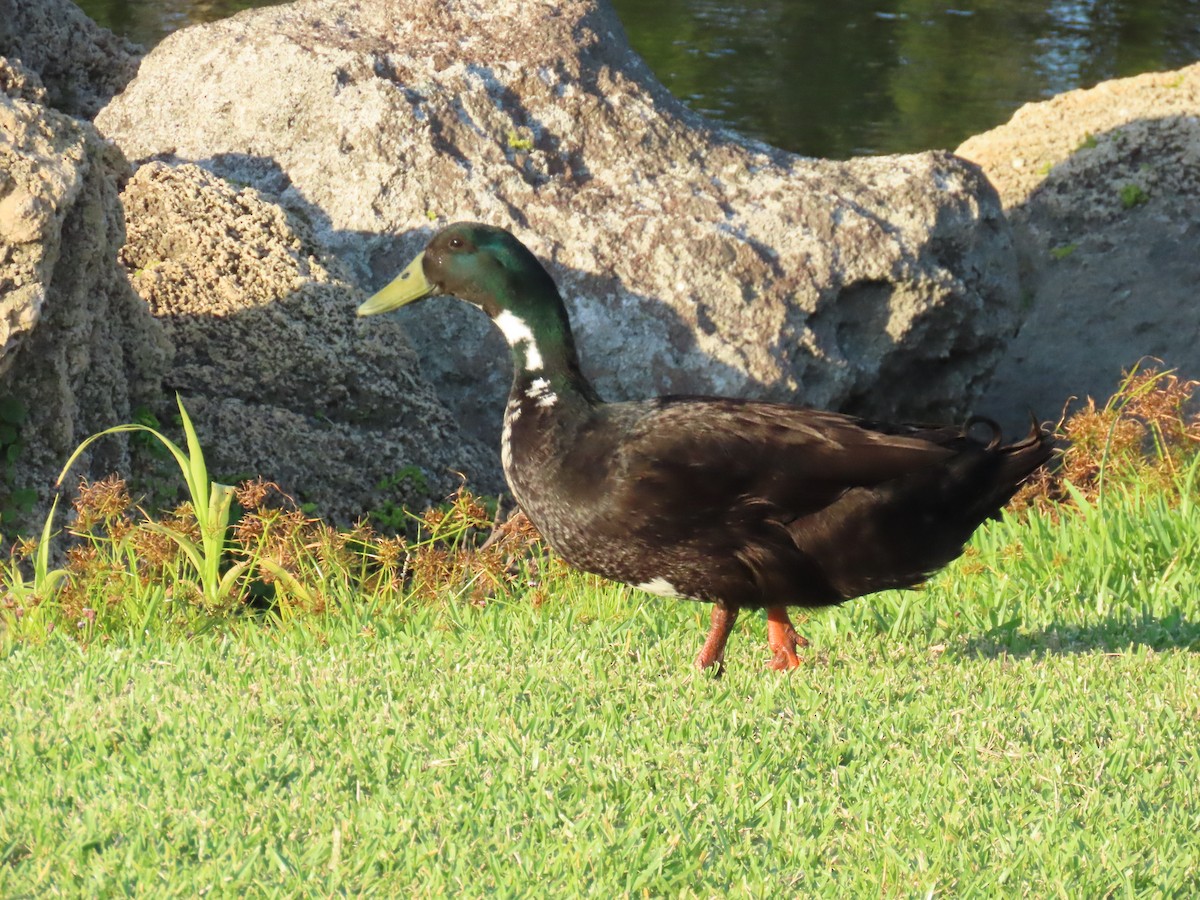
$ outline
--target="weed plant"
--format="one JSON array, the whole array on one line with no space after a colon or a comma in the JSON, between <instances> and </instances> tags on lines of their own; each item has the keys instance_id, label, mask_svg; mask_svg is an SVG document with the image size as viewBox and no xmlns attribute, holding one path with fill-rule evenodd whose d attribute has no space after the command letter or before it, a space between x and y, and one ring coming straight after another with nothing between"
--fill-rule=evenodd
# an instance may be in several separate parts
<instances>
[{"instance_id":1,"label":"weed plant","mask_svg":"<svg viewBox=\"0 0 1200 900\"><path fill-rule=\"evenodd\" d=\"M500 522L495 502L479 498L463 486L441 506L415 513L388 506L382 519L394 534L381 534L369 519L342 531L308 515L275 484L254 478L233 487L210 481L202 449L183 402L179 401L183 448L145 421L114 427L85 440L66 463L59 483L90 444L113 433L130 432L162 447L176 461L189 499L158 516L134 504L126 484L117 477L78 482L64 566L51 570L49 564L56 502L39 538L16 541L3 575L7 586L0 607L10 637L36 640L59 628L85 643L123 631L141 632L157 623L187 635L237 615L283 618L338 611L355 602L392 607L463 600L478 605L519 583L535 605L546 600L547 580L567 578L567 567L543 549L531 524L520 513ZM1134 538L1106 516L1105 493L1130 494L1136 508L1174 508L1197 500L1196 466L1200 455L1200 416L1190 412L1197 383L1157 369L1135 367L1103 408L1090 399L1057 427L1063 449L1058 466L1043 470L1015 499L1010 509L1022 529L1035 533L1067 516L1100 524L1089 545L1120 559ZM973 566L969 549L964 567Z\"/></svg>"},{"instance_id":2,"label":"weed plant","mask_svg":"<svg viewBox=\"0 0 1200 900\"><path fill-rule=\"evenodd\" d=\"M1109 401L1100 409L1090 396L1081 408L1059 423L1056 434L1063 449L1059 465L1041 470L1016 497L1010 508L1017 512L1031 506L1045 512L1053 512L1066 502L1067 509L1086 508L1094 503L1102 504L1106 490L1158 493L1179 499L1200 487L1188 474L1200 456L1200 414L1195 413L1198 382L1181 380L1174 372L1133 366Z\"/></svg>"},{"instance_id":3,"label":"weed plant","mask_svg":"<svg viewBox=\"0 0 1200 900\"><path fill-rule=\"evenodd\" d=\"M37 640L62 629L85 644L123 632L142 633L153 626L191 635L240 614L286 620L299 615L317 615L358 603L383 604L439 602L462 598L479 605L522 572L526 583L534 582L544 554L534 551L537 533L520 513L499 522L496 503L487 503L462 487L442 505L417 514L388 509L387 524L404 529L401 535L380 534L367 520L344 532L309 516L275 484L256 478L231 487L210 480L202 448L182 400L179 404L184 449L145 422L114 427L89 438L68 458L59 482L92 443L114 433L130 432L152 438L175 459L190 498L157 517L134 503L125 482L116 476L77 483L64 566L51 571L49 563L57 498L38 539L16 541L5 573L7 586L0 609L10 636Z\"/></svg>"}]
</instances>

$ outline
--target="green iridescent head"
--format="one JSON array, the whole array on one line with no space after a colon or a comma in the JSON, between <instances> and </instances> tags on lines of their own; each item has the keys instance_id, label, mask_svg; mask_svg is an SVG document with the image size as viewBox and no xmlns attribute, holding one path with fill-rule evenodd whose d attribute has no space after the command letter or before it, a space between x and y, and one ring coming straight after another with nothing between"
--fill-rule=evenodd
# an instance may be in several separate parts
<instances>
[{"instance_id":1,"label":"green iridescent head","mask_svg":"<svg viewBox=\"0 0 1200 900\"><path fill-rule=\"evenodd\" d=\"M517 372L576 377L578 361L565 308L554 282L535 256L516 238L505 229L478 223L455 223L436 234L424 250L395 279L359 307L356 314L364 316L390 311L436 294L451 295L479 307L490 316L511 347Z\"/></svg>"},{"instance_id":2,"label":"green iridescent head","mask_svg":"<svg viewBox=\"0 0 1200 900\"><path fill-rule=\"evenodd\" d=\"M423 251L397 277L358 308L357 315L364 316L390 311L436 294L452 295L479 307L494 319L505 310L524 316L542 319L545 311L535 308L550 303L561 304L553 281L537 259L521 242L504 229L480 223L454 223L436 234Z\"/></svg>"}]
</instances>

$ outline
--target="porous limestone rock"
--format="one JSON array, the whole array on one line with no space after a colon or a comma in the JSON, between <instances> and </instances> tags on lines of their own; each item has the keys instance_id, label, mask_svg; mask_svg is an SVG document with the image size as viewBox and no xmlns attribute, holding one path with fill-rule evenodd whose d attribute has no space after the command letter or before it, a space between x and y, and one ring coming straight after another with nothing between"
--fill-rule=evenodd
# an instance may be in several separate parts
<instances>
[{"instance_id":1,"label":"porous limestone rock","mask_svg":"<svg viewBox=\"0 0 1200 900\"><path fill-rule=\"evenodd\" d=\"M19 61L27 69L37 73L46 89L45 101L54 108L74 116L89 119L134 77L141 54L140 47L96 24L75 4L67 0L0 0L0 56Z\"/></svg>"},{"instance_id":2,"label":"porous limestone rock","mask_svg":"<svg viewBox=\"0 0 1200 900\"><path fill-rule=\"evenodd\" d=\"M150 163L139 168L122 193L129 235L120 255L134 286L165 330L175 350L174 362L162 379L166 390L179 392L196 422L213 477L230 482L257 475L275 482L298 501L312 503L320 515L344 524L385 503L421 505L443 499L461 482L454 465L480 474L476 488L499 489L498 480L486 477L495 467L494 452L464 438L427 384L418 376L416 360L398 324L358 321L353 313L360 296L335 259L324 259L306 224L254 188L229 184L201 168ZM398 486L379 487L403 469L417 476Z\"/></svg>"},{"instance_id":3,"label":"porous limestone rock","mask_svg":"<svg viewBox=\"0 0 1200 900\"><path fill-rule=\"evenodd\" d=\"M1122 372L1146 356L1158 358L1187 378L1200 378L1200 252L1200 63L1180 70L1115 80L1021 107L1008 123L965 142L956 152L979 163L997 186L1017 237L1024 302L1030 313L1000 364L981 405L1010 422L1018 421L1031 406L1047 417L1058 413L1068 399L1092 396L1102 403L1118 385Z\"/></svg>"},{"instance_id":4,"label":"porous limestone rock","mask_svg":"<svg viewBox=\"0 0 1200 900\"><path fill-rule=\"evenodd\" d=\"M37 73L27 68L18 60L0 56L0 92L11 99L22 100L37 104L46 104L47 92Z\"/></svg>"},{"instance_id":5,"label":"porous limestone rock","mask_svg":"<svg viewBox=\"0 0 1200 900\"><path fill-rule=\"evenodd\" d=\"M445 222L471 218L509 227L546 262L568 299L587 372L613 400L665 392L713 392L802 402L884 415L944 419L966 413L1019 320L1010 234L994 191L976 167L945 153L831 162L800 158L717 128L673 99L630 48L613 10L602 0L359 0L305 0L178 31L145 57L137 78L96 119L131 158L190 162L279 196L284 206L311 222L315 239L341 257L364 288L380 286ZM399 315L427 373L468 432L495 442L510 371L502 342L478 312L436 299ZM383 340L377 319L361 332L362 340ZM406 360L407 346L395 339L397 358ZM347 296L345 314L361 298Z\"/></svg>"},{"instance_id":6,"label":"porous limestone rock","mask_svg":"<svg viewBox=\"0 0 1200 900\"><path fill-rule=\"evenodd\" d=\"M125 235L116 186L129 170L121 154L97 135L92 125L35 103L0 93L0 298L0 398L17 400L25 410L12 471L5 471L0 494L27 489L37 490L40 502L31 519L48 506L51 483L76 445L94 431L129 420L135 406L158 395L160 374L170 350L141 299L133 292L115 258ZM76 474L102 475L128 466L126 442L115 439L103 443L76 469ZM9 62L4 83L20 97L39 97L37 78ZM11 538L13 522L5 521L0 527Z\"/></svg>"}]
</instances>

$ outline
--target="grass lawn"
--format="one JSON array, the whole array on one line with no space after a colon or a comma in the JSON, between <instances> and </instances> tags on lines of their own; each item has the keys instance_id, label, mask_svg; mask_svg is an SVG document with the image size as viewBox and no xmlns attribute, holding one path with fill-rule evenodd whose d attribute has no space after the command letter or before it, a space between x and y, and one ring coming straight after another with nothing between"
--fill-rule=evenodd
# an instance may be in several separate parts
<instances>
[{"instance_id":1,"label":"grass lawn","mask_svg":"<svg viewBox=\"0 0 1200 900\"><path fill-rule=\"evenodd\" d=\"M379 597L276 626L234 617L190 638L156 627L81 646L60 629L43 641L6 639L0 650L0 896L280 896L873 896L1192 897L1200 888L1200 512L1192 503L1112 495L1101 510L990 525L961 560L919 592L889 593L814 615L799 627L812 641L804 667L785 676L766 670L764 618L744 615L731 639L725 676L717 681L690 668L708 622L706 606L653 598L575 574L542 587L539 605L519 588L480 608L450 597L422 603Z\"/></svg>"}]
</instances>

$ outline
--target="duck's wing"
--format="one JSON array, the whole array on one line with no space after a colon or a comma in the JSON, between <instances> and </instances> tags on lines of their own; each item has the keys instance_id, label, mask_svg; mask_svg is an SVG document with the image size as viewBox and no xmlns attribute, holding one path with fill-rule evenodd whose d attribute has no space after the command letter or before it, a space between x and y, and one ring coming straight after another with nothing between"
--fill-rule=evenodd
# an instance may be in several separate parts
<instances>
[{"instance_id":1,"label":"duck's wing","mask_svg":"<svg viewBox=\"0 0 1200 900\"><path fill-rule=\"evenodd\" d=\"M822 510L849 489L874 486L943 462L962 451L983 447L960 427L934 427L877 423L847 415L777 404L718 398L665 397L644 405L616 429L624 436L614 450L613 466L642 497L706 508L725 507L741 498L753 498L787 510L793 519ZM618 418L624 413L614 404Z\"/></svg>"},{"instance_id":2,"label":"duck's wing","mask_svg":"<svg viewBox=\"0 0 1200 900\"><path fill-rule=\"evenodd\" d=\"M914 584L959 554L971 532L1006 502L1026 475L1049 457L1049 438L1038 429L1020 443L1002 447L995 433L989 443L971 437L967 428L880 424L850 416L783 405L697 398L663 398L628 425L613 462L622 476L616 513L627 513L630 521L678 538L708 534L715 553L727 548L750 571L762 596L794 595L788 602L828 603L881 589Z\"/></svg>"}]
</instances>

